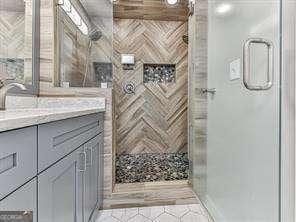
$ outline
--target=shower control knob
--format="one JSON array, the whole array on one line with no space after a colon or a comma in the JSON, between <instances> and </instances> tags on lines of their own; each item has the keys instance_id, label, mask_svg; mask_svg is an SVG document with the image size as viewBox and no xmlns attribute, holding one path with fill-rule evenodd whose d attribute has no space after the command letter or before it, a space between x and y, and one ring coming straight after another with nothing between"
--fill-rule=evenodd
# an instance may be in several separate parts
<instances>
[{"instance_id":1,"label":"shower control knob","mask_svg":"<svg viewBox=\"0 0 296 222\"><path fill-rule=\"evenodd\" d=\"M127 94L135 94L135 87L134 83L129 82L131 83L126 83L123 87L123 91Z\"/></svg>"}]
</instances>

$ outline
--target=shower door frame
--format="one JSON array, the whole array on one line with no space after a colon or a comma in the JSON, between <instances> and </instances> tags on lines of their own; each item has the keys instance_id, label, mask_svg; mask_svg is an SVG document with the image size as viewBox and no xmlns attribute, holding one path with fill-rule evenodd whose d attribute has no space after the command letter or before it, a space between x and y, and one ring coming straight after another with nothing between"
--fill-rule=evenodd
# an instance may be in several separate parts
<instances>
[{"instance_id":1,"label":"shower door frame","mask_svg":"<svg viewBox=\"0 0 296 222\"><path fill-rule=\"evenodd\" d=\"M280 187L279 193L280 207L279 222L296 222L296 192L295 194L296 186L295 180L296 178L295 161L296 157L295 146L295 120L296 122L295 113L296 98L295 94L296 80L295 76L296 72L296 1L292 0L280 0L281 14L280 18L281 28L280 60L280 71L281 69L280 78L281 83L280 116L280 126L281 128L279 138L280 136ZM196 10L197 16L200 12ZM189 138L189 145L190 143L190 136Z\"/></svg>"},{"instance_id":2,"label":"shower door frame","mask_svg":"<svg viewBox=\"0 0 296 222\"><path fill-rule=\"evenodd\" d=\"M281 63L281 118L281 133L280 137L281 145L281 154L280 159L281 163L280 178L281 183L280 188L280 192L281 196L280 201L280 222L295 222L295 168L295 77L296 55L295 57L296 43L296 2L292 0L281 0Z\"/></svg>"}]
</instances>

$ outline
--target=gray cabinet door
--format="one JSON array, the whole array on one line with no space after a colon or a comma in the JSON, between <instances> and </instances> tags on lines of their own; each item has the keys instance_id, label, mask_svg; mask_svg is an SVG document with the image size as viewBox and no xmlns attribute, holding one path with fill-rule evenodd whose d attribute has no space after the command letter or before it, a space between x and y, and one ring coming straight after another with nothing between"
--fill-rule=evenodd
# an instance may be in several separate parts
<instances>
[{"instance_id":1,"label":"gray cabinet door","mask_svg":"<svg viewBox=\"0 0 296 222\"><path fill-rule=\"evenodd\" d=\"M37 222L37 206L36 208L37 202L37 182L36 178L21 187L17 190L5 198L1 201L0 202L0 211L32 211L33 215L33 222Z\"/></svg>"},{"instance_id":2,"label":"gray cabinet door","mask_svg":"<svg viewBox=\"0 0 296 222\"><path fill-rule=\"evenodd\" d=\"M103 204L103 199L104 181L104 135L102 132L99 136L99 146L97 159L98 159L98 195L98 207L101 208Z\"/></svg>"},{"instance_id":3,"label":"gray cabinet door","mask_svg":"<svg viewBox=\"0 0 296 222\"><path fill-rule=\"evenodd\" d=\"M98 200L98 162L99 140L99 136L97 136L91 140L87 143L85 145L85 150L87 158L86 159L86 165L87 167L84 176L84 221L86 222L90 220L93 212L97 206Z\"/></svg>"},{"instance_id":4,"label":"gray cabinet door","mask_svg":"<svg viewBox=\"0 0 296 222\"><path fill-rule=\"evenodd\" d=\"M83 148L79 148L45 171L38 177L38 222L83 222L83 217L82 205L83 201L83 171L85 171L85 154Z\"/></svg>"},{"instance_id":5,"label":"gray cabinet door","mask_svg":"<svg viewBox=\"0 0 296 222\"><path fill-rule=\"evenodd\" d=\"M30 180L36 176L37 172L37 127L30 127L26 128L4 132L0 134L0 200L4 198L19 187Z\"/></svg>"}]
</instances>

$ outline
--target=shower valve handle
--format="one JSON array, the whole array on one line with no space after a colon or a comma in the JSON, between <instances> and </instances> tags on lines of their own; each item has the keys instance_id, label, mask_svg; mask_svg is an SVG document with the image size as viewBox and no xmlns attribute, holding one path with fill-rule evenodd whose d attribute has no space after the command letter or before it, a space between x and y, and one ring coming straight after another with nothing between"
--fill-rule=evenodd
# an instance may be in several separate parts
<instances>
[{"instance_id":1,"label":"shower valve handle","mask_svg":"<svg viewBox=\"0 0 296 222\"><path fill-rule=\"evenodd\" d=\"M127 94L135 94L135 84L131 82L130 83L126 83L123 87L123 91Z\"/></svg>"},{"instance_id":2,"label":"shower valve handle","mask_svg":"<svg viewBox=\"0 0 296 222\"><path fill-rule=\"evenodd\" d=\"M213 96L215 94L217 90L215 89L217 88L202 88L201 91L203 94L208 93L212 94Z\"/></svg>"}]
</instances>

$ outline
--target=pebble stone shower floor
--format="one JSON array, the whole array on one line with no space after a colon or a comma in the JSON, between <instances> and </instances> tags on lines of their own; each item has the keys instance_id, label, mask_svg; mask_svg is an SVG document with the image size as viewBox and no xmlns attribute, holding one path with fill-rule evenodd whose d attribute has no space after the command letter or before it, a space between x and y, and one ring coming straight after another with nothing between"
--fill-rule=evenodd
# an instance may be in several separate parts
<instances>
[{"instance_id":1,"label":"pebble stone shower floor","mask_svg":"<svg viewBox=\"0 0 296 222\"><path fill-rule=\"evenodd\" d=\"M180 153L169 153L157 154L153 153L137 154L123 154L117 155L116 160L116 183L126 183L149 182L161 181L182 180L188 180L189 166L188 154L179 152Z\"/></svg>"}]
</instances>

